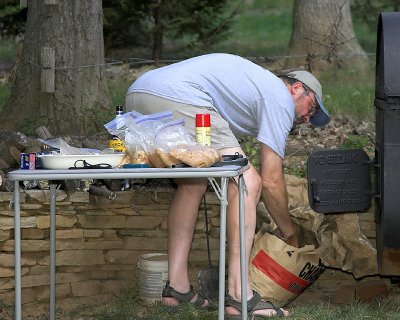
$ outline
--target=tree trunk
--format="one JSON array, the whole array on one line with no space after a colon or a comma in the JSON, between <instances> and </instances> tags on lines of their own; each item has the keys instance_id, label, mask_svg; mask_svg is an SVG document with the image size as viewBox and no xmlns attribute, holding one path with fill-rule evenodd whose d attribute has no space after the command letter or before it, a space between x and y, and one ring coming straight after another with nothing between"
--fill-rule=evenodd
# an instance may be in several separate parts
<instances>
[{"instance_id":1,"label":"tree trunk","mask_svg":"<svg viewBox=\"0 0 400 320\"><path fill-rule=\"evenodd\" d=\"M104 122L100 123L102 117L110 114L111 104L107 94L107 88L104 72L103 20L101 0L90 1L68 0L30 0L29 4L25 35L20 55L17 60L15 80L12 85L10 97L1 118L2 126L12 129L16 126L23 131L30 132L41 125L45 126L55 135L65 134L84 135L96 132Z\"/></svg>"},{"instance_id":2,"label":"tree trunk","mask_svg":"<svg viewBox=\"0 0 400 320\"><path fill-rule=\"evenodd\" d=\"M163 9L164 5L163 0L158 0L157 4L153 10L154 25L153 38L153 45L152 58L155 62L157 66L160 60L162 55L163 37L164 28L163 19L164 10Z\"/></svg>"},{"instance_id":3,"label":"tree trunk","mask_svg":"<svg viewBox=\"0 0 400 320\"><path fill-rule=\"evenodd\" d=\"M310 70L323 69L329 65L333 65L339 68L351 67L366 70L369 65L367 56L365 52L359 44L354 32L350 9L350 4L348 0L339 0L335 1L327 0L295 0L294 4L292 34L289 46L289 54L296 57L289 58L285 67L292 68L303 66Z\"/></svg>"},{"instance_id":4,"label":"tree trunk","mask_svg":"<svg viewBox=\"0 0 400 320\"><path fill-rule=\"evenodd\" d=\"M400 11L400 0L394 0L394 11Z\"/></svg>"}]
</instances>

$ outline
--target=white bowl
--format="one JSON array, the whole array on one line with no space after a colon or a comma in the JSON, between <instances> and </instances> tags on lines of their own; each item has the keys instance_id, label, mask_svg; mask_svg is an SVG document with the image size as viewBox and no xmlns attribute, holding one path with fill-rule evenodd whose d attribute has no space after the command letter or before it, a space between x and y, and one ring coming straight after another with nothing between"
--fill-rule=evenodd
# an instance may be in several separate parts
<instances>
[{"instance_id":1,"label":"white bowl","mask_svg":"<svg viewBox=\"0 0 400 320\"><path fill-rule=\"evenodd\" d=\"M41 161L42 167L46 169L56 169L54 170L68 169L71 167L84 167L84 163L83 160L87 162L87 164L94 165L103 164L107 164L114 168L118 166L126 154L121 153L116 154L109 154L87 155L72 155L52 154L48 154L36 155Z\"/></svg>"}]
</instances>

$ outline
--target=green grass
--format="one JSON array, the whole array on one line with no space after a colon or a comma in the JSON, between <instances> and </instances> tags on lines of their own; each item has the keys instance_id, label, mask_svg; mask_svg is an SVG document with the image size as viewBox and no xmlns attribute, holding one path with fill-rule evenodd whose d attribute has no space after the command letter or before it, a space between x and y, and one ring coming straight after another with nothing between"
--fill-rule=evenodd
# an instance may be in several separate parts
<instances>
[{"instance_id":1,"label":"green grass","mask_svg":"<svg viewBox=\"0 0 400 320\"><path fill-rule=\"evenodd\" d=\"M375 32L371 32L371 28L369 26L362 22L355 22L354 25L354 31L357 38L360 44L364 50L368 53L375 53L376 51L376 45L377 39L375 30L372 30Z\"/></svg>"},{"instance_id":2,"label":"green grass","mask_svg":"<svg viewBox=\"0 0 400 320\"><path fill-rule=\"evenodd\" d=\"M354 320L375 319L396 320L400 319L399 306L392 302L384 304L368 304L357 302L356 301L349 305L335 306L329 304L311 305L293 309L291 320L334 320L338 319L343 320Z\"/></svg>"},{"instance_id":3,"label":"green grass","mask_svg":"<svg viewBox=\"0 0 400 320\"><path fill-rule=\"evenodd\" d=\"M125 103L125 97L128 89L131 84L131 81L123 80L117 80L113 79L108 81L108 87L110 95L110 98L113 106L120 105L124 105Z\"/></svg>"},{"instance_id":4,"label":"green grass","mask_svg":"<svg viewBox=\"0 0 400 320\"><path fill-rule=\"evenodd\" d=\"M163 306L159 303L146 306L139 302L136 288L131 288L125 290L110 304L91 312L91 319L100 320L157 320L161 319L166 320L193 320L197 319L208 320L212 320L217 319L218 315L217 311L209 311L197 309L189 305L181 306L175 309ZM329 303L315 304L310 304L305 306L287 307L291 315L290 320L354 320L373 319L400 320L400 306L392 300L389 299L381 301L377 301L367 304L355 301L349 305L334 305ZM75 310L73 314L77 318L79 318L79 313ZM87 310L82 311L87 313Z\"/></svg>"},{"instance_id":5,"label":"green grass","mask_svg":"<svg viewBox=\"0 0 400 320\"><path fill-rule=\"evenodd\" d=\"M351 118L358 121L363 120L373 122L375 117L374 108L375 80L374 69L372 66L368 73L361 75L355 70L327 70L323 72L319 78L323 87L324 103L332 114Z\"/></svg>"},{"instance_id":6,"label":"green grass","mask_svg":"<svg viewBox=\"0 0 400 320\"><path fill-rule=\"evenodd\" d=\"M0 57L3 61L7 62L11 62L14 60L16 51L17 45L14 39L6 38L4 38L0 40Z\"/></svg>"},{"instance_id":7,"label":"green grass","mask_svg":"<svg viewBox=\"0 0 400 320\"><path fill-rule=\"evenodd\" d=\"M374 148L373 141L371 141L366 137L359 135L349 135L347 139L339 148L348 149L363 149L366 151L373 152Z\"/></svg>"},{"instance_id":8,"label":"green grass","mask_svg":"<svg viewBox=\"0 0 400 320\"><path fill-rule=\"evenodd\" d=\"M242 2L233 23L232 29L228 37L224 40L210 48L210 51L219 52L228 52L246 56L267 56L283 54L286 50L291 34L291 19L293 4L293 0L284 1L262 0L257 0L250 3Z\"/></svg>"}]
</instances>

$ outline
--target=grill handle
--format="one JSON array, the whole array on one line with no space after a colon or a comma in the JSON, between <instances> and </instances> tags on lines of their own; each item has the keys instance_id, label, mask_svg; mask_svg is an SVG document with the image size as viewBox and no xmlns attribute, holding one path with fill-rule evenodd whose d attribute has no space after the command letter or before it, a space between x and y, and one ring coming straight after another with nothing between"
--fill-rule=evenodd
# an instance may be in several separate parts
<instances>
[{"instance_id":1,"label":"grill handle","mask_svg":"<svg viewBox=\"0 0 400 320\"><path fill-rule=\"evenodd\" d=\"M315 179L311 179L310 181L311 187L311 191L312 199L317 202L320 202L320 197L318 195L317 184Z\"/></svg>"}]
</instances>

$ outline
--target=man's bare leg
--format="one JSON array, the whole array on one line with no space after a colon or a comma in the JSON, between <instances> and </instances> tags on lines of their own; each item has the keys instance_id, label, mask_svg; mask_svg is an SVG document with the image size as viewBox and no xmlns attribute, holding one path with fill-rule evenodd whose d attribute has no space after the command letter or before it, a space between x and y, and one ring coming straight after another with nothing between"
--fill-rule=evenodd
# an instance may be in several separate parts
<instances>
[{"instance_id":1,"label":"man's bare leg","mask_svg":"<svg viewBox=\"0 0 400 320\"><path fill-rule=\"evenodd\" d=\"M168 219L168 273L170 284L175 290L181 293L185 293L189 292L190 288L188 273L188 259L199 208L202 198L207 188L208 183L206 179L177 179L178 187L170 207ZM180 303L174 298L167 298L163 297L162 303L166 305L176 305ZM197 294L192 300L192 302L197 301ZM204 305L207 305L207 300Z\"/></svg>"},{"instance_id":2,"label":"man's bare leg","mask_svg":"<svg viewBox=\"0 0 400 320\"><path fill-rule=\"evenodd\" d=\"M228 192L227 224L228 224L227 232L228 248L228 291L230 296L237 301L241 300L240 256L239 218L239 203L238 199L239 195L237 185L230 182ZM261 192L261 179L256 169L251 164L249 169L243 173L247 191L244 198L245 204L245 236L246 258L247 266L249 263L251 250L254 238L256 222L256 208L260 198ZM260 310L254 313L267 316L274 316L277 311L270 309L265 310ZM240 148L233 148L224 150L224 154L233 154L237 152L244 154ZM253 293L249 283L249 279L247 274L247 299L251 298ZM238 310L232 307L226 307L225 312L229 314L239 314ZM284 314L287 316L288 312L283 310Z\"/></svg>"}]
</instances>

